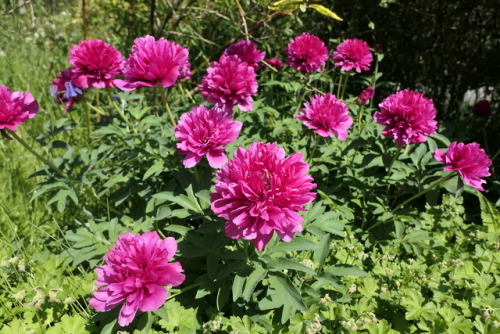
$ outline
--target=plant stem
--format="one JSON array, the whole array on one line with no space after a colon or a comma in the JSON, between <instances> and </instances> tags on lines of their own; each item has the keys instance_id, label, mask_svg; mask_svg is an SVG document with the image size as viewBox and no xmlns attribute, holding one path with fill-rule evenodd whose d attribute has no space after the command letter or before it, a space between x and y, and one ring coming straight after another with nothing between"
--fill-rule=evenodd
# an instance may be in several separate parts
<instances>
[{"instance_id":1,"label":"plant stem","mask_svg":"<svg viewBox=\"0 0 500 334\"><path fill-rule=\"evenodd\" d=\"M455 172L453 172L449 174L431 184L430 186L411 197L400 204L390 212L393 214L403 206L417 198L418 198L434 188L440 184L445 182L457 175L459 175Z\"/></svg>"},{"instance_id":2,"label":"plant stem","mask_svg":"<svg viewBox=\"0 0 500 334\"><path fill-rule=\"evenodd\" d=\"M341 89L342 85L343 75L341 72L339 75L339 77L337 91L337 98L340 98Z\"/></svg>"},{"instance_id":3,"label":"plant stem","mask_svg":"<svg viewBox=\"0 0 500 334\"><path fill-rule=\"evenodd\" d=\"M90 138L91 132L91 120L90 111L90 107L87 103L86 112L86 117L87 133Z\"/></svg>"},{"instance_id":4,"label":"plant stem","mask_svg":"<svg viewBox=\"0 0 500 334\"><path fill-rule=\"evenodd\" d=\"M382 224L387 223L395 219L394 213L398 211L403 206L417 198L418 198L434 188L440 184L445 182L458 174L454 172L451 173L433 183L427 188L421 191L415 195L406 200L400 204L390 212L393 216L391 218L384 221L379 221L373 225L369 227L366 231L369 231Z\"/></svg>"},{"instance_id":5,"label":"plant stem","mask_svg":"<svg viewBox=\"0 0 500 334\"><path fill-rule=\"evenodd\" d=\"M38 159L45 164L51 168L61 176L65 178L69 176L51 162L43 157L35 151L34 151L30 145L26 143L23 139L16 134L15 131L9 131L9 135L16 139L17 141L29 151Z\"/></svg>"},{"instance_id":6,"label":"plant stem","mask_svg":"<svg viewBox=\"0 0 500 334\"><path fill-rule=\"evenodd\" d=\"M378 59L378 55L376 55L376 59L375 66L374 74L372 80L372 86L375 90L376 86L376 79L378 72L379 63ZM370 103L369 107L372 108L373 106L373 102L374 98L373 97L370 99ZM375 91L376 93L376 90Z\"/></svg>"},{"instance_id":7,"label":"plant stem","mask_svg":"<svg viewBox=\"0 0 500 334\"><path fill-rule=\"evenodd\" d=\"M339 98L342 100L343 99L346 88L348 81L349 77L349 73L346 73L345 75L345 79L343 83L342 88L341 96Z\"/></svg>"},{"instance_id":8,"label":"plant stem","mask_svg":"<svg viewBox=\"0 0 500 334\"><path fill-rule=\"evenodd\" d=\"M165 88L160 84L157 86L159 86L162 102L165 106L171 122L173 126L175 126L177 125L175 120L173 116L170 108L166 98L165 92Z\"/></svg>"},{"instance_id":9,"label":"plant stem","mask_svg":"<svg viewBox=\"0 0 500 334\"><path fill-rule=\"evenodd\" d=\"M186 287L180 290L176 293L172 293L169 297L169 298L173 298L187 291L197 287L201 285L203 283L199 282L194 284L193 284Z\"/></svg>"}]
</instances>

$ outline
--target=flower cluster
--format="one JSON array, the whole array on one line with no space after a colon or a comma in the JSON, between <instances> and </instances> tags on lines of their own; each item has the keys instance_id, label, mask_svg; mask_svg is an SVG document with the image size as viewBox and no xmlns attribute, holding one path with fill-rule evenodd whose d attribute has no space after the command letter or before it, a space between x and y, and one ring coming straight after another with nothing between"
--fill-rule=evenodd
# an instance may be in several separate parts
<instances>
[{"instance_id":1,"label":"flower cluster","mask_svg":"<svg viewBox=\"0 0 500 334\"><path fill-rule=\"evenodd\" d=\"M354 68L357 73L368 70L373 59L370 49L368 45L365 41L357 39L348 39L338 45L332 56L335 66L340 67L344 71L348 71Z\"/></svg>"},{"instance_id":2,"label":"flower cluster","mask_svg":"<svg viewBox=\"0 0 500 334\"><path fill-rule=\"evenodd\" d=\"M0 130L7 129L13 131L17 130L17 126L34 117L37 113L39 109L39 105L30 92L13 92L3 85L0 85Z\"/></svg>"},{"instance_id":3,"label":"flower cluster","mask_svg":"<svg viewBox=\"0 0 500 334\"><path fill-rule=\"evenodd\" d=\"M345 141L347 138L347 129L352 125L353 121L348 112L348 108L342 101L328 92L325 96L317 95L313 96L310 103L304 103L305 109L300 110L300 115L294 115L294 117L302 121L308 127L313 129L319 135L323 137L332 137L337 136L340 140Z\"/></svg>"},{"instance_id":4,"label":"flower cluster","mask_svg":"<svg viewBox=\"0 0 500 334\"><path fill-rule=\"evenodd\" d=\"M236 239L244 238L250 240L259 251L263 250L275 231L281 239L287 242L291 241L295 233L302 231L302 218L296 211L305 211L304 206L312 201L317 194L309 192L316 187L311 177L306 175L309 168L301 153L295 153L285 158L285 151L275 143L268 144L259 142L255 142L249 146L248 151L240 147L226 166L216 173L215 193L211 193L211 208L216 215L226 219L225 232L227 236Z\"/></svg>"},{"instance_id":5,"label":"flower cluster","mask_svg":"<svg viewBox=\"0 0 500 334\"><path fill-rule=\"evenodd\" d=\"M188 59L189 51L176 43L161 38L157 40L150 35L135 39L132 49L132 53L125 62L125 68L123 72L125 79L115 79L115 83L121 90L130 91L142 86L153 87L160 83L164 88L172 87L178 79L183 79L191 77L190 66Z\"/></svg>"},{"instance_id":6,"label":"flower cluster","mask_svg":"<svg viewBox=\"0 0 500 334\"><path fill-rule=\"evenodd\" d=\"M292 67L300 71L308 73L319 72L328 59L328 50L325 44L316 36L308 33L304 33L294 38L294 39L290 42L285 50L288 56L288 64Z\"/></svg>"},{"instance_id":7,"label":"flower cluster","mask_svg":"<svg viewBox=\"0 0 500 334\"><path fill-rule=\"evenodd\" d=\"M101 40L96 39L92 40L83 40L77 45L72 47L70 51L69 63L73 66L73 71L74 77L72 81L75 85L84 89L97 88L107 88L115 86L114 82L115 76L122 75L123 59L121 53L109 44Z\"/></svg>"},{"instance_id":8,"label":"flower cluster","mask_svg":"<svg viewBox=\"0 0 500 334\"><path fill-rule=\"evenodd\" d=\"M243 111L252 111L252 96L256 96L258 85L254 69L236 55L228 56L222 55L219 61L213 61L207 71L207 75L203 77L202 84L198 86L203 97L209 102L222 109L226 112L231 113L236 104Z\"/></svg>"},{"instance_id":9,"label":"flower cluster","mask_svg":"<svg viewBox=\"0 0 500 334\"><path fill-rule=\"evenodd\" d=\"M434 156L435 159L447 165L444 169L444 171L457 171L464 181L464 182L481 191L484 191L482 184L487 182L481 178L490 176L489 167L493 164L484 150L480 148L479 144L475 142L468 144L453 142L449 145L447 152L445 153L438 149L436 149Z\"/></svg>"},{"instance_id":10,"label":"flower cluster","mask_svg":"<svg viewBox=\"0 0 500 334\"><path fill-rule=\"evenodd\" d=\"M224 51L224 55L229 56L234 55L238 56L241 60L245 62L256 70L258 69L258 63L265 58L266 52L258 50L255 44L251 41L244 40L239 42L232 44Z\"/></svg>"},{"instance_id":11,"label":"flower cluster","mask_svg":"<svg viewBox=\"0 0 500 334\"><path fill-rule=\"evenodd\" d=\"M174 128L175 132L175 136L178 140L177 147L180 154L186 156L183 161L184 167L189 168L195 166L206 155L210 166L213 168L220 168L227 163L227 158L224 153L225 149L222 145L226 145L235 141L239 134L242 126L242 122L233 121L230 115L217 108L208 109L201 104L199 107L195 107L188 113L183 114L180 119L178 125Z\"/></svg>"},{"instance_id":12,"label":"flower cluster","mask_svg":"<svg viewBox=\"0 0 500 334\"><path fill-rule=\"evenodd\" d=\"M425 98L421 93L409 90L404 90L391 95L383 100L379 105L380 111L377 111L374 115L375 122L386 127L381 133L388 138L395 139L396 145L401 146L412 143L420 143L426 141L426 136L436 133L437 123L434 119L437 112L431 99Z\"/></svg>"},{"instance_id":13,"label":"flower cluster","mask_svg":"<svg viewBox=\"0 0 500 334\"><path fill-rule=\"evenodd\" d=\"M180 262L169 262L177 250L177 244L174 238L168 237L162 241L156 232L148 232L141 235L135 235L131 233L125 233L120 235L116 243L116 247L109 250L104 259L106 264L97 268L97 286L105 286L95 291L89 303L95 309L102 312L108 311L122 304L118 319L119 326L127 326L132 322L138 310L145 312L156 310L164 304L168 293L164 286L179 286L185 279Z\"/></svg>"}]
</instances>

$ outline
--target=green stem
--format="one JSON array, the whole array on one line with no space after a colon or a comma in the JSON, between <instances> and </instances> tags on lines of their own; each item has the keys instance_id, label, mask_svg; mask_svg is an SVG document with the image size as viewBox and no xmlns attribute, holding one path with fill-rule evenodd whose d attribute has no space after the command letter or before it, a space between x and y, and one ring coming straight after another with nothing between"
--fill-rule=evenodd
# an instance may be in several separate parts
<instances>
[{"instance_id":1,"label":"green stem","mask_svg":"<svg viewBox=\"0 0 500 334\"><path fill-rule=\"evenodd\" d=\"M337 98L340 98L341 89L342 85L343 75L341 72L339 75L339 77L337 91Z\"/></svg>"},{"instance_id":2,"label":"green stem","mask_svg":"<svg viewBox=\"0 0 500 334\"><path fill-rule=\"evenodd\" d=\"M447 181L458 174L454 172L453 172L449 174L431 184L430 186L411 197L400 204L390 212L393 214L406 204L423 195L434 188L440 184L445 182Z\"/></svg>"},{"instance_id":3,"label":"green stem","mask_svg":"<svg viewBox=\"0 0 500 334\"><path fill-rule=\"evenodd\" d=\"M183 293L199 286L203 283L199 282L194 284L193 284L182 289L175 293L172 293L169 297L170 299L175 297ZM173 291L175 290L170 290Z\"/></svg>"},{"instance_id":4,"label":"green stem","mask_svg":"<svg viewBox=\"0 0 500 334\"><path fill-rule=\"evenodd\" d=\"M28 144L20 137L13 131L9 131L8 135L12 136L14 138L23 146L29 151L38 159L45 164L51 168L61 176L65 178L69 176L51 162L43 157L35 151L32 148L29 144Z\"/></svg>"},{"instance_id":5,"label":"green stem","mask_svg":"<svg viewBox=\"0 0 500 334\"><path fill-rule=\"evenodd\" d=\"M159 86L162 102L165 106L171 122L174 127L177 125L170 108L166 98L165 92L165 88L160 84L157 86Z\"/></svg>"},{"instance_id":6,"label":"green stem","mask_svg":"<svg viewBox=\"0 0 500 334\"><path fill-rule=\"evenodd\" d=\"M90 111L90 107L87 103L86 113L86 117L87 133L90 138L91 132L91 118Z\"/></svg>"},{"instance_id":7,"label":"green stem","mask_svg":"<svg viewBox=\"0 0 500 334\"><path fill-rule=\"evenodd\" d=\"M342 90L341 94L339 98L342 100L344 96L345 92L349 77L349 73L346 73L345 75L345 79L342 86Z\"/></svg>"},{"instance_id":8,"label":"green stem","mask_svg":"<svg viewBox=\"0 0 500 334\"><path fill-rule=\"evenodd\" d=\"M376 59L375 66L374 75L372 79L372 86L375 90L376 84L376 79L378 72L379 63L378 59L378 55L376 55ZM373 102L374 98L370 99L370 103L369 107L372 108L373 106Z\"/></svg>"},{"instance_id":9,"label":"green stem","mask_svg":"<svg viewBox=\"0 0 500 334\"><path fill-rule=\"evenodd\" d=\"M384 223L387 223L395 219L394 213L396 212L405 205L410 202L420 197L440 184L445 182L458 174L454 172L451 173L433 183L427 188L421 191L415 195L406 200L400 204L390 212L393 216L389 219L384 221L379 221L373 225L369 227L366 231L369 231L380 225Z\"/></svg>"}]
</instances>

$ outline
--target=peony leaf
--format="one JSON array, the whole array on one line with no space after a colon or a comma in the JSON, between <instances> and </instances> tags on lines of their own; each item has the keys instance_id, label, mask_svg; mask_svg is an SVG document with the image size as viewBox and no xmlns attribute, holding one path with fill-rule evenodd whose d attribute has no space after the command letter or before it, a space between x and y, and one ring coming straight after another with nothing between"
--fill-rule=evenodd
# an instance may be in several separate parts
<instances>
[{"instance_id":1,"label":"peony leaf","mask_svg":"<svg viewBox=\"0 0 500 334\"><path fill-rule=\"evenodd\" d=\"M344 20L336 14L336 13L325 7L321 5L317 4L311 4L307 6L310 8L316 9L315 10L322 14L330 17L337 20L342 21Z\"/></svg>"},{"instance_id":2,"label":"peony leaf","mask_svg":"<svg viewBox=\"0 0 500 334\"><path fill-rule=\"evenodd\" d=\"M307 2L304 0L280 0L275 2L268 6L269 9L277 11L291 11L301 8L299 7Z\"/></svg>"}]
</instances>

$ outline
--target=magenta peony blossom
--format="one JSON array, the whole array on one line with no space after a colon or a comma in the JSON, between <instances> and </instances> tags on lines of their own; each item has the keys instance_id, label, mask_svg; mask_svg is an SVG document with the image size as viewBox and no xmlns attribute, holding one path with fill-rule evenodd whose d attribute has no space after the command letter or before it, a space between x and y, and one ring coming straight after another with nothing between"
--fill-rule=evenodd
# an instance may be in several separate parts
<instances>
[{"instance_id":1,"label":"magenta peony blossom","mask_svg":"<svg viewBox=\"0 0 500 334\"><path fill-rule=\"evenodd\" d=\"M347 138L347 129L352 125L353 121L348 112L348 107L339 99L330 93L328 93L324 96L318 95L313 96L310 103L304 103L305 109L300 109L300 115L294 115L294 117L304 122L304 125L313 129L319 135L323 137L332 137L337 136L340 140L345 141Z\"/></svg>"},{"instance_id":2,"label":"magenta peony blossom","mask_svg":"<svg viewBox=\"0 0 500 334\"><path fill-rule=\"evenodd\" d=\"M210 166L213 168L220 168L226 164L227 158L224 153L225 149L222 145L226 145L235 141L239 134L242 126L242 122L233 121L229 115L225 112L216 108L207 109L203 104L198 107L195 107L188 113L183 114L180 118L178 125L174 128L175 132L175 136L178 140L177 147L181 155L186 155L183 161L184 167L189 168L195 166L206 155Z\"/></svg>"},{"instance_id":3,"label":"magenta peony blossom","mask_svg":"<svg viewBox=\"0 0 500 334\"><path fill-rule=\"evenodd\" d=\"M252 111L252 96L256 96L258 85L254 69L245 62L241 61L237 56L225 56L223 55L217 63L215 60L207 70L207 75L203 77L202 84L198 86L203 97L209 102L231 114L235 104L243 111Z\"/></svg>"},{"instance_id":4,"label":"magenta peony blossom","mask_svg":"<svg viewBox=\"0 0 500 334\"><path fill-rule=\"evenodd\" d=\"M167 291L164 286L179 286L185 279L180 262L168 262L174 255L177 249L177 244L174 238L168 237L162 241L156 232L148 232L141 235L135 235L131 233L125 233L119 236L115 248L110 249L104 259L107 265L99 266L96 270L98 276L96 285L105 287L95 291L93 296L88 303L98 311L103 312L108 311L123 303L118 318L119 325L123 327L129 325L133 320L137 311L153 311L161 307L167 298Z\"/></svg>"},{"instance_id":5,"label":"magenta peony blossom","mask_svg":"<svg viewBox=\"0 0 500 334\"><path fill-rule=\"evenodd\" d=\"M281 69L284 65L282 61L276 58L269 58L271 59L266 59L265 62L266 62L270 65L276 68L277 69Z\"/></svg>"},{"instance_id":6,"label":"magenta peony blossom","mask_svg":"<svg viewBox=\"0 0 500 334\"><path fill-rule=\"evenodd\" d=\"M302 33L301 35L297 36L290 42L285 50L288 56L288 64L292 67L300 71L308 73L319 72L328 59L328 50L324 42L314 35L307 33Z\"/></svg>"},{"instance_id":7,"label":"magenta peony blossom","mask_svg":"<svg viewBox=\"0 0 500 334\"><path fill-rule=\"evenodd\" d=\"M0 130L7 128L12 131L17 130L17 126L34 117L37 113L39 109L39 105L30 92L12 92L6 87L0 84Z\"/></svg>"},{"instance_id":8,"label":"magenta peony blossom","mask_svg":"<svg viewBox=\"0 0 500 334\"><path fill-rule=\"evenodd\" d=\"M396 145L401 146L411 143L418 143L426 141L426 136L436 133L437 123L434 119L437 112L431 99L426 98L421 93L409 90L403 90L389 96L382 101L379 105L380 111L377 111L374 115L375 122L386 126L382 133L385 137L395 139Z\"/></svg>"},{"instance_id":9,"label":"magenta peony blossom","mask_svg":"<svg viewBox=\"0 0 500 334\"><path fill-rule=\"evenodd\" d=\"M481 100L474 105L473 109L473 113L479 116L484 118L488 118L492 116L491 105L490 107L490 102L486 100Z\"/></svg>"},{"instance_id":10,"label":"magenta peony blossom","mask_svg":"<svg viewBox=\"0 0 500 334\"><path fill-rule=\"evenodd\" d=\"M264 59L266 52L258 50L253 42L244 40L239 42L231 44L224 52L223 54L227 56L234 55L238 56L241 60L245 62L256 70L258 69L258 63Z\"/></svg>"},{"instance_id":11,"label":"magenta peony blossom","mask_svg":"<svg viewBox=\"0 0 500 334\"><path fill-rule=\"evenodd\" d=\"M161 38L157 40L152 36L149 35L135 39L132 49L132 53L125 62L125 68L123 72L124 80L119 79L115 80L115 84L121 89L125 91L130 91L142 86L154 87L159 83L165 88L173 86L178 79L183 79L191 77L190 66L188 59L189 51L176 43Z\"/></svg>"},{"instance_id":12,"label":"magenta peony blossom","mask_svg":"<svg viewBox=\"0 0 500 334\"><path fill-rule=\"evenodd\" d=\"M341 68L344 71L348 71L354 68L358 73L368 70L373 59L370 49L368 45L365 41L357 39L348 39L343 42L337 46L336 51L331 55L334 60L334 65Z\"/></svg>"},{"instance_id":13,"label":"magenta peony blossom","mask_svg":"<svg viewBox=\"0 0 500 334\"><path fill-rule=\"evenodd\" d=\"M74 66L73 71L75 77L72 82L83 89L96 88L105 88L114 87L114 77L122 74L123 60L121 53L108 43L97 39L92 40L83 40L77 45L72 47L70 51L69 63Z\"/></svg>"},{"instance_id":14,"label":"magenta peony blossom","mask_svg":"<svg viewBox=\"0 0 500 334\"><path fill-rule=\"evenodd\" d=\"M484 150L480 148L478 143L475 142L468 144L453 142L449 146L447 152L445 153L438 149L435 150L434 158L440 162L449 165L443 169L446 171L457 171L464 181L464 182L481 191L485 191L484 190L481 184L487 182L480 177L486 177L490 176L489 167L493 164Z\"/></svg>"},{"instance_id":15,"label":"magenta peony blossom","mask_svg":"<svg viewBox=\"0 0 500 334\"><path fill-rule=\"evenodd\" d=\"M225 232L227 236L236 239L244 238L251 241L258 251L262 251L265 246L270 240L275 230L281 239L287 242L291 241L295 233L302 231L302 217L296 211L306 211L303 207L314 199L316 194L309 191L317 187L311 177L306 175L309 168L301 153L296 153L285 158L285 151L275 143L267 143L255 142L249 146L248 152L240 146L228 164L216 173L215 193L211 193L211 208L217 216L226 219Z\"/></svg>"},{"instance_id":16,"label":"magenta peony blossom","mask_svg":"<svg viewBox=\"0 0 500 334\"><path fill-rule=\"evenodd\" d=\"M58 75L52 82L50 89L51 95L56 99L56 103L60 104L64 102L65 106L64 113L67 113L72 107L74 103L80 102L81 97L84 93L83 89L77 86L73 81L75 77L73 70L73 67L68 68L68 69L61 71Z\"/></svg>"},{"instance_id":17,"label":"magenta peony blossom","mask_svg":"<svg viewBox=\"0 0 500 334\"><path fill-rule=\"evenodd\" d=\"M361 105L362 105L366 104L369 100L373 98L375 94L375 89L372 87L368 87L362 91L358 96L358 100L360 104Z\"/></svg>"}]
</instances>

